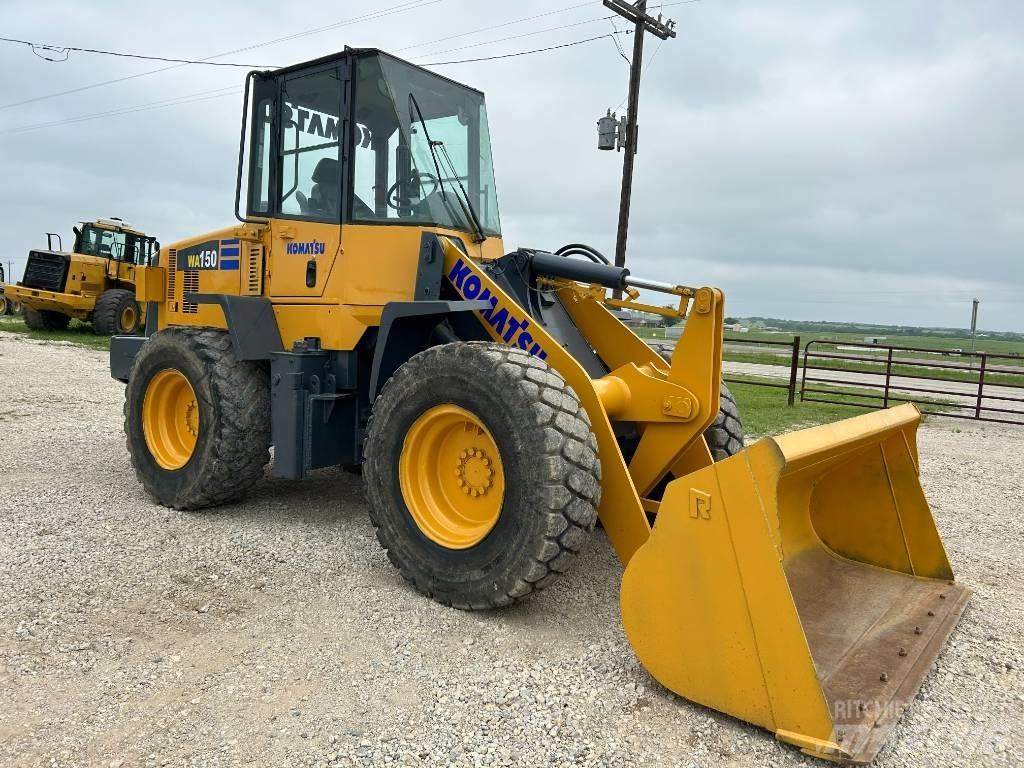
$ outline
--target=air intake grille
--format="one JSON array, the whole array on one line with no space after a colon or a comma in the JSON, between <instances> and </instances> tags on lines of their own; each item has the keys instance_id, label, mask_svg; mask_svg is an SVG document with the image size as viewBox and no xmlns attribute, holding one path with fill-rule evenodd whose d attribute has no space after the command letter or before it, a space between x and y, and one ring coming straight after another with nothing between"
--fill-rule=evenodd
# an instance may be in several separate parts
<instances>
[{"instance_id":1,"label":"air intake grille","mask_svg":"<svg viewBox=\"0 0 1024 768\"><path fill-rule=\"evenodd\" d=\"M172 302L176 294L177 256L177 249L170 249L168 253L167 272L167 300Z\"/></svg>"},{"instance_id":2,"label":"air intake grille","mask_svg":"<svg viewBox=\"0 0 1024 768\"><path fill-rule=\"evenodd\" d=\"M198 293L199 289L199 271L183 271L183 293L182 312L189 314L197 314L198 306L183 299L191 293Z\"/></svg>"},{"instance_id":3,"label":"air intake grille","mask_svg":"<svg viewBox=\"0 0 1024 768\"><path fill-rule=\"evenodd\" d=\"M30 251L27 264L21 284L26 287L41 290L57 292L63 292L70 262L64 254L36 251Z\"/></svg>"},{"instance_id":4,"label":"air intake grille","mask_svg":"<svg viewBox=\"0 0 1024 768\"><path fill-rule=\"evenodd\" d=\"M262 294L263 263L263 245L249 245L246 250L245 275L246 284L245 289L250 296L258 296Z\"/></svg>"}]
</instances>

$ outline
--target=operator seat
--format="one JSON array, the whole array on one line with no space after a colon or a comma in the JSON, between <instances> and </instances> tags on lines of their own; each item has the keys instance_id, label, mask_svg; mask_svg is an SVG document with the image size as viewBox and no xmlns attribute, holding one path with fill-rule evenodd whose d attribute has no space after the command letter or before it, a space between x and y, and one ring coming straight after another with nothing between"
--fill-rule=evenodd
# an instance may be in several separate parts
<instances>
[{"instance_id":1,"label":"operator seat","mask_svg":"<svg viewBox=\"0 0 1024 768\"><path fill-rule=\"evenodd\" d=\"M296 195L302 213L321 218L335 219L338 212L338 161L332 158L323 158L317 163L312 176L313 185L308 199L298 191ZM353 195L354 214L361 219L374 218L373 210L357 195Z\"/></svg>"},{"instance_id":2,"label":"operator seat","mask_svg":"<svg viewBox=\"0 0 1024 768\"><path fill-rule=\"evenodd\" d=\"M313 215L331 218L337 216L339 199L338 188L339 165L337 160L332 158L323 158L317 163L312 176L313 185L308 201L309 212Z\"/></svg>"}]
</instances>

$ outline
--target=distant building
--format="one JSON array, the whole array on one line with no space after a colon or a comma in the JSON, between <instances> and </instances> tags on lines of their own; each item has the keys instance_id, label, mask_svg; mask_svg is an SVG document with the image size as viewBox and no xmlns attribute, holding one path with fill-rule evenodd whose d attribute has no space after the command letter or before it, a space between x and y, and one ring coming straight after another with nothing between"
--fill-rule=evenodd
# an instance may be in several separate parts
<instances>
[{"instance_id":1,"label":"distant building","mask_svg":"<svg viewBox=\"0 0 1024 768\"><path fill-rule=\"evenodd\" d=\"M724 330L729 331L740 333L749 333L749 328L739 323L735 323L733 324L728 324L724 325Z\"/></svg>"},{"instance_id":2,"label":"distant building","mask_svg":"<svg viewBox=\"0 0 1024 768\"><path fill-rule=\"evenodd\" d=\"M886 341L887 337L883 336L864 336L864 343L869 344L880 344Z\"/></svg>"},{"instance_id":3,"label":"distant building","mask_svg":"<svg viewBox=\"0 0 1024 768\"><path fill-rule=\"evenodd\" d=\"M659 327L662 325L662 321L658 318L654 318L649 316L631 315L624 319L624 324L633 328L646 328Z\"/></svg>"}]
</instances>

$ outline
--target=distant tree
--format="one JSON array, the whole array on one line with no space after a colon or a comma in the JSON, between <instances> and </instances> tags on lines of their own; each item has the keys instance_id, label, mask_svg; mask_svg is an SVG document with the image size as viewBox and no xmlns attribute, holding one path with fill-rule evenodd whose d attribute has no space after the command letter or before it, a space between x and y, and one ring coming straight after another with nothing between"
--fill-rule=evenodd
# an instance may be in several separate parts
<instances>
[{"instance_id":1,"label":"distant tree","mask_svg":"<svg viewBox=\"0 0 1024 768\"><path fill-rule=\"evenodd\" d=\"M723 322L727 325L734 325L740 322L738 318L730 317L726 317Z\"/></svg>"}]
</instances>

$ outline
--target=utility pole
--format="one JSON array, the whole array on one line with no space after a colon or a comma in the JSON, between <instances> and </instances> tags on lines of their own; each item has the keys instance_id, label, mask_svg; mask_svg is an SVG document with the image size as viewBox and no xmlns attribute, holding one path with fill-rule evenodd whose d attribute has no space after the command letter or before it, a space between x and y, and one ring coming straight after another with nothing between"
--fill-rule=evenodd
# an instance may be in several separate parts
<instances>
[{"instance_id":1,"label":"utility pole","mask_svg":"<svg viewBox=\"0 0 1024 768\"><path fill-rule=\"evenodd\" d=\"M972 343L971 351L973 356L976 350L977 320L980 300L976 298L973 301L971 325ZM973 357L972 359L972 365L973 363Z\"/></svg>"},{"instance_id":2,"label":"utility pole","mask_svg":"<svg viewBox=\"0 0 1024 768\"><path fill-rule=\"evenodd\" d=\"M662 40L676 37L675 22L671 20L663 21L661 15L655 18L646 13L647 0L636 0L635 4L623 0L602 0L605 6L634 24L634 42L631 63L627 113L620 128L620 143L621 131L625 132L624 143L625 151L615 257L615 266L625 267L625 261L635 156L637 151L639 95L643 60L644 34L649 32ZM620 297L620 292L616 291L616 297Z\"/></svg>"}]
</instances>

